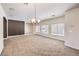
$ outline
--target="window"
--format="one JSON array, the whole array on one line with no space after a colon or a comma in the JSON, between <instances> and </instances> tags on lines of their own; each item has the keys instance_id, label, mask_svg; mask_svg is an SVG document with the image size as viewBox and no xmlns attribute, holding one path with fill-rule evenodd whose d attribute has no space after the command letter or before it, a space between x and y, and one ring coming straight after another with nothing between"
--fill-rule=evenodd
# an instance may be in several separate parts
<instances>
[{"instance_id":1,"label":"window","mask_svg":"<svg viewBox=\"0 0 79 59\"><path fill-rule=\"evenodd\" d=\"M64 36L64 25L65 24L61 23L59 24L58 25L58 35L63 36Z\"/></svg>"},{"instance_id":2,"label":"window","mask_svg":"<svg viewBox=\"0 0 79 59\"><path fill-rule=\"evenodd\" d=\"M52 34L56 35L57 33L57 24L52 24L51 28L52 32L51 30Z\"/></svg>"},{"instance_id":3,"label":"window","mask_svg":"<svg viewBox=\"0 0 79 59\"><path fill-rule=\"evenodd\" d=\"M52 24L51 27L51 34L55 35L64 36L64 23L59 23L57 24Z\"/></svg>"},{"instance_id":4,"label":"window","mask_svg":"<svg viewBox=\"0 0 79 59\"><path fill-rule=\"evenodd\" d=\"M48 33L48 25L41 25L41 32L44 33Z\"/></svg>"},{"instance_id":5,"label":"window","mask_svg":"<svg viewBox=\"0 0 79 59\"><path fill-rule=\"evenodd\" d=\"M36 32L40 32L40 26L38 24L36 27Z\"/></svg>"}]
</instances>

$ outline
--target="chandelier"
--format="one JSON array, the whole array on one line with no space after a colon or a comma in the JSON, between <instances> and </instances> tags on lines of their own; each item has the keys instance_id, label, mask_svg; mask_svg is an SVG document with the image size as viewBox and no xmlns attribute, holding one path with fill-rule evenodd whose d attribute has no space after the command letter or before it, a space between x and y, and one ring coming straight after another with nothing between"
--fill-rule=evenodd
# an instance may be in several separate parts
<instances>
[{"instance_id":1,"label":"chandelier","mask_svg":"<svg viewBox=\"0 0 79 59\"><path fill-rule=\"evenodd\" d=\"M39 23L41 21L35 18L34 18L30 20L32 21L30 22L35 23Z\"/></svg>"},{"instance_id":2,"label":"chandelier","mask_svg":"<svg viewBox=\"0 0 79 59\"><path fill-rule=\"evenodd\" d=\"M36 18L36 2L34 5L34 15L35 17L31 19L31 23L36 24L34 23L39 23L40 21L40 20Z\"/></svg>"}]
</instances>

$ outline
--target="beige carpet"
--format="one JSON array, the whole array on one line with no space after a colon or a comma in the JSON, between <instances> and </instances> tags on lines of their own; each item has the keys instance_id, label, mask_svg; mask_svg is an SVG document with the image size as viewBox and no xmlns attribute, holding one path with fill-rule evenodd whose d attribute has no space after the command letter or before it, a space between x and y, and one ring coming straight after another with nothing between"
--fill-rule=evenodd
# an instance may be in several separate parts
<instances>
[{"instance_id":1,"label":"beige carpet","mask_svg":"<svg viewBox=\"0 0 79 59\"><path fill-rule=\"evenodd\" d=\"M10 38L7 40L5 40L5 47L1 55L6 56L68 56L72 55L76 56L79 55L79 51L77 50L75 50L71 48L64 46L64 42L54 39L52 39L40 36L34 35L30 35L26 36L21 36Z\"/></svg>"}]
</instances>

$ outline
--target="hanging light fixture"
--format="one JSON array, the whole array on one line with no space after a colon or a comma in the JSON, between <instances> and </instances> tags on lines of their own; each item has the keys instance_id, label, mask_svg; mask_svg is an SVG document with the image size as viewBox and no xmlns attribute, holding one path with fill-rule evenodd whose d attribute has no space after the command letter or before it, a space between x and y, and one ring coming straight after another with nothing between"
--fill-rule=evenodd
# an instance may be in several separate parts
<instances>
[{"instance_id":1,"label":"hanging light fixture","mask_svg":"<svg viewBox=\"0 0 79 59\"><path fill-rule=\"evenodd\" d=\"M35 11L34 15L35 14L34 18L31 19L31 22L34 23L39 23L40 21L40 20L36 18L36 2L34 5L34 13Z\"/></svg>"}]
</instances>

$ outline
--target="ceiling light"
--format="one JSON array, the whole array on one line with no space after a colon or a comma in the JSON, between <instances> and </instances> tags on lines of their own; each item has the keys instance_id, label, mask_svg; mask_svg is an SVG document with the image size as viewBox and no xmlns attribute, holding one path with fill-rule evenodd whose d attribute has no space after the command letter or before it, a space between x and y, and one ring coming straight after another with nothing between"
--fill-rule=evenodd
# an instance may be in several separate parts
<instances>
[{"instance_id":1,"label":"ceiling light","mask_svg":"<svg viewBox=\"0 0 79 59\"><path fill-rule=\"evenodd\" d=\"M13 16L11 13L9 16Z\"/></svg>"},{"instance_id":2,"label":"ceiling light","mask_svg":"<svg viewBox=\"0 0 79 59\"><path fill-rule=\"evenodd\" d=\"M36 19L34 18L32 19L31 20L32 23L36 23Z\"/></svg>"},{"instance_id":3,"label":"ceiling light","mask_svg":"<svg viewBox=\"0 0 79 59\"><path fill-rule=\"evenodd\" d=\"M15 9L13 8L9 8L10 11L11 9L11 11Z\"/></svg>"},{"instance_id":4,"label":"ceiling light","mask_svg":"<svg viewBox=\"0 0 79 59\"><path fill-rule=\"evenodd\" d=\"M40 21L41 20L37 20L39 24Z\"/></svg>"},{"instance_id":5,"label":"ceiling light","mask_svg":"<svg viewBox=\"0 0 79 59\"><path fill-rule=\"evenodd\" d=\"M41 21L36 19L37 18L34 18L30 20L32 21L30 22L35 23L39 23Z\"/></svg>"},{"instance_id":6,"label":"ceiling light","mask_svg":"<svg viewBox=\"0 0 79 59\"><path fill-rule=\"evenodd\" d=\"M34 25L35 24L39 23L41 21L37 19L36 16L36 3L34 6L35 11L34 9L35 14L34 12L35 16L32 20L31 18L31 21Z\"/></svg>"},{"instance_id":7,"label":"ceiling light","mask_svg":"<svg viewBox=\"0 0 79 59\"><path fill-rule=\"evenodd\" d=\"M51 15L54 16L56 15Z\"/></svg>"},{"instance_id":8,"label":"ceiling light","mask_svg":"<svg viewBox=\"0 0 79 59\"><path fill-rule=\"evenodd\" d=\"M28 5L28 3L23 3L26 5Z\"/></svg>"}]
</instances>

